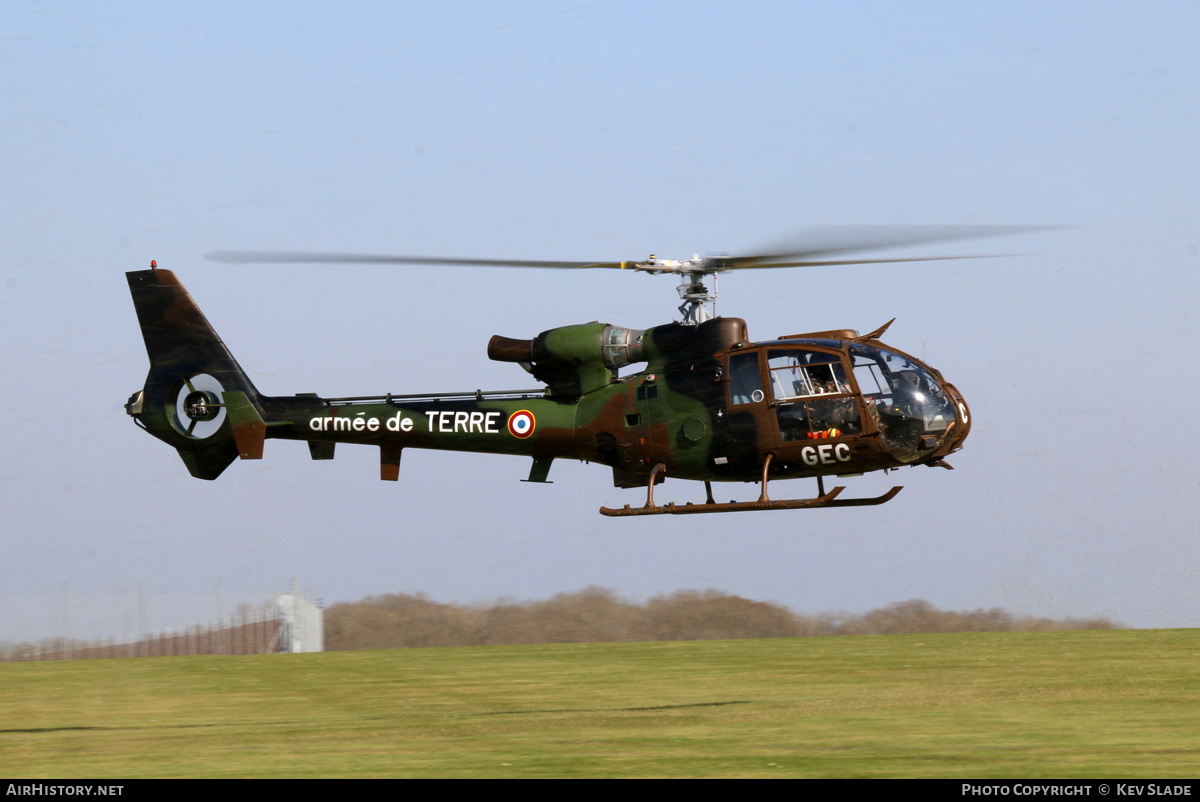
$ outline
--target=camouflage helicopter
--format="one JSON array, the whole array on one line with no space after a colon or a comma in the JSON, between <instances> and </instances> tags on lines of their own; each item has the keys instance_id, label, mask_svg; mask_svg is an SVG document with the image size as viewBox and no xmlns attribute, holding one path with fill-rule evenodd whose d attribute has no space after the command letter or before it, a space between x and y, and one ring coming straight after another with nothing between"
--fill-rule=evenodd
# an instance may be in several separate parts
<instances>
[{"instance_id":1,"label":"camouflage helicopter","mask_svg":"<svg viewBox=\"0 0 1200 802\"><path fill-rule=\"evenodd\" d=\"M961 393L937 370L879 340L892 321L864 335L849 329L797 333L765 341L752 341L743 319L715 316L717 274L734 270L903 262L976 257L952 256L830 260L829 256L857 250L1012 233L1029 228L976 226L841 229L817 243L754 256L696 256L689 260L575 262L218 251L207 258L228 262L297 262L614 269L679 276L682 320L642 330L595 322L549 329L528 340L493 336L487 346L489 359L519 364L544 386L536 389L338 397L264 395L256 389L175 275L159 267L126 273L151 365L144 385L124 407L139 426L176 449L193 477L215 480L234 459L261 459L266 439L304 440L314 460L332 460L337 443L373 445L380 449L380 479L397 482L403 449L418 448L519 455L532 458L527 482L546 482L553 459L575 459L609 466L616 488L646 488L644 505L599 509L608 517L878 505L893 499L901 486L872 498L842 498L843 485L825 491L824 480L907 466L950 467L945 458L962 447L971 427L970 411ZM655 504L654 490L666 477L704 482L705 502ZM775 501L767 494L770 480L816 477L816 497ZM716 502L713 482L755 482L761 485L757 500ZM642 363L644 370L621 376L621 368Z\"/></svg>"}]
</instances>

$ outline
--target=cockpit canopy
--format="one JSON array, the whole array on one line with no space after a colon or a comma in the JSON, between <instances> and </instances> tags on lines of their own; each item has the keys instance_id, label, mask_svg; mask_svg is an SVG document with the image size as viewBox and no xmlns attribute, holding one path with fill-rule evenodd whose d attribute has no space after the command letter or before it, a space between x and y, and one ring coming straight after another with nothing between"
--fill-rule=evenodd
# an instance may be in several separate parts
<instances>
[{"instance_id":1,"label":"cockpit canopy","mask_svg":"<svg viewBox=\"0 0 1200 802\"><path fill-rule=\"evenodd\" d=\"M877 418L877 425L889 450L901 461L911 462L928 453L928 441L922 443L923 438L935 438L939 447L957 419L955 404L941 384L929 370L899 354L884 348L852 343L848 348L855 376L864 404L870 413Z\"/></svg>"},{"instance_id":2,"label":"cockpit canopy","mask_svg":"<svg viewBox=\"0 0 1200 802\"><path fill-rule=\"evenodd\" d=\"M900 462L913 463L943 446L958 417L955 403L934 371L891 349L849 340L806 339L775 342L730 356L730 405L766 402L776 411L781 443L817 438L828 438L878 431L890 453Z\"/></svg>"}]
</instances>

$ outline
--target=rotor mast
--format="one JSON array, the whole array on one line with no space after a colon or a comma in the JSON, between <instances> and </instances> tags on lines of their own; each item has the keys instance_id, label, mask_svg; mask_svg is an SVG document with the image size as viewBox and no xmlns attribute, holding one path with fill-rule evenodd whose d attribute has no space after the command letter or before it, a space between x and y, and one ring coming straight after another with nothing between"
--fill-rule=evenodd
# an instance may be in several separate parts
<instances>
[{"instance_id":1,"label":"rotor mast","mask_svg":"<svg viewBox=\"0 0 1200 802\"><path fill-rule=\"evenodd\" d=\"M678 308L682 316L681 325L696 326L716 316L715 306L718 294L717 289L717 274L723 268L718 259L704 257L694 254L691 260L661 260L652 254L647 260L636 265L634 269L652 274L673 273L681 276L682 280L676 289L683 302ZM706 284L706 276L712 276L712 286L711 291Z\"/></svg>"}]
</instances>

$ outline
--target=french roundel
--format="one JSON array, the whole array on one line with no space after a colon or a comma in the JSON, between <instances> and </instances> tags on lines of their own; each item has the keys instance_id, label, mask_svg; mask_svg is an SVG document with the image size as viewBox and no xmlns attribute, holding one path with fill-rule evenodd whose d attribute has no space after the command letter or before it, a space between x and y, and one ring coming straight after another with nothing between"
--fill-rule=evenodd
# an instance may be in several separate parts
<instances>
[{"instance_id":1,"label":"french roundel","mask_svg":"<svg viewBox=\"0 0 1200 802\"><path fill-rule=\"evenodd\" d=\"M509 418L507 424L507 428L510 434L519 439L523 439L528 437L533 434L536 427L536 421L534 415L530 412L526 410L520 410L512 414Z\"/></svg>"}]
</instances>

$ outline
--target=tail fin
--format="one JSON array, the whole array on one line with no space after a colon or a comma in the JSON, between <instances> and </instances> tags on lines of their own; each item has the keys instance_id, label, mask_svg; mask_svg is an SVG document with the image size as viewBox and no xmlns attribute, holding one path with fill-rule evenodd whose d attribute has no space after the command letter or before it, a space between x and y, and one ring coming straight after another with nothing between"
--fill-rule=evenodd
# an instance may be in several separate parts
<instances>
[{"instance_id":1,"label":"tail fin","mask_svg":"<svg viewBox=\"0 0 1200 802\"><path fill-rule=\"evenodd\" d=\"M261 457L261 407L257 391L176 276L168 270L156 269L126 273L150 362L150 370L143 389L132 396L125 410L149 433L176 448L193 477L214 480L240 454L248 458ZM253 443L245 449L247 438L258 438L257 453Z\"/></svg>"}]
</instances>

